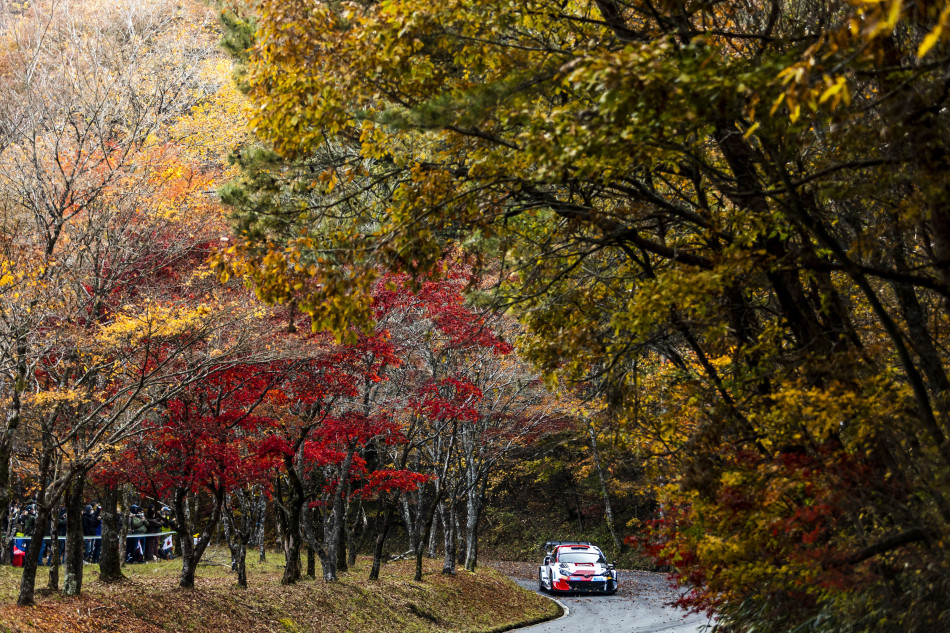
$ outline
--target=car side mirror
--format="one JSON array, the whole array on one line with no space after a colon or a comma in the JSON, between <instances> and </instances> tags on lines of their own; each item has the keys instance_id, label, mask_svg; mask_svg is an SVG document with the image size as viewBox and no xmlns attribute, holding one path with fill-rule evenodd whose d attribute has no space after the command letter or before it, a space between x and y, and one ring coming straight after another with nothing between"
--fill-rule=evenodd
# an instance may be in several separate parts
<instances>
[{"instance_id":1,"label":"car side mirror","mask_svg":"<svg viewBox=\"0 0 950 633\"><path fill-rule=\"evenodd\" d=\"M544 559L543 564L547 565L551 563L552 561L550 556L546 556Z\"/></svg>"},{"instance_id":2,"label":"car side mirror","mask_svg":"<svg viewBox=\"0 0 950 633\"><path fill-rule=\"evenodd\" d=\"M608 566L609 569L615 569L618 561L614 560Z\"/></svg>"}]
</instances>

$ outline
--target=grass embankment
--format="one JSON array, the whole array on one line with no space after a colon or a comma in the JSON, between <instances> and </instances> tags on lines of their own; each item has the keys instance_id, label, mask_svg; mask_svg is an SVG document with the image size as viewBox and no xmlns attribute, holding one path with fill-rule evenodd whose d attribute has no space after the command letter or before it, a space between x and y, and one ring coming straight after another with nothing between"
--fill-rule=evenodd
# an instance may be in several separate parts
<instances>
[{"instance_id":1,"label":"grass embankment","mask_svg":"<svg viewBox=\"0 0 950 633\"><path fill-rule=\"evenodd\" d=\"M268 563L249 563L249 589L237 589L234 576L223 563L227 561L226 552L212 553L208 564L200 566L194 590L177 589L178 560L125 567L127 581L107 586L98 582L98 566L86 565L82 597L74 598L37 594L37 607L19 608L15 606L20 571L4 565L0 570L0 631L31 632L50 631L102 633L213 632L265 631L281 633L342 632L400 633L452 631L473 633L504 630L523 623L539 621L557 616L560 608L551 601L520 588L493 569L482 568L473 574L460 570L456 576L442 576L440 563L427 560L422 583L413 582L413 562L405 561L384 565L379 582L366 582L370 560L361 560L335 584L309 579L291 587L280 586L282 556L270 555ZM46 568L39 569L37 587L46 586Z\"/></svg>"}]
</instances>

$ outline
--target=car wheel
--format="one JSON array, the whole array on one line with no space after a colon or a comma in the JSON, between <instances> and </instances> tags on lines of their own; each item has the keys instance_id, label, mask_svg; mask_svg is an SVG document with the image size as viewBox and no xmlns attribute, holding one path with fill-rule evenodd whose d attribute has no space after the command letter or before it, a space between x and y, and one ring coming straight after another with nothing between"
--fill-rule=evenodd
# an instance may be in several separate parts
<instances>
[{"instance_id":1,"label":"car wheel","mask_svg":"<svg viewBox=\"0 0 950 633\"><path fill-rule=\"evenodd\" d=\"M546 592L542 579L542 575L540 570L539 569L538 580L538 588L540 592Z\"/></svg>"}]
</instances>

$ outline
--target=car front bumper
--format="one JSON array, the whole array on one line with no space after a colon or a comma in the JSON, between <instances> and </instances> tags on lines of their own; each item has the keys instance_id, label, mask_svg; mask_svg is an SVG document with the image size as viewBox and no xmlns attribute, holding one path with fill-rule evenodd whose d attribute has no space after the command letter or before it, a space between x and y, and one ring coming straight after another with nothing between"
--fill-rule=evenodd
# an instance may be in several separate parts
<instances>
[{"instance_id":1,"label":"car front bumper","mask_svg":"<svg viewBox=\"0 0 950 633\"><path fill-rule=\"evenodd\" d=\"M615 592L617 587L616 580L610 579L599 578L587 580L581 580L558 578L552 584L552 591L562 593L576 593L580 594L597 593L611 593Z\"/></svg>"}]
</instances>

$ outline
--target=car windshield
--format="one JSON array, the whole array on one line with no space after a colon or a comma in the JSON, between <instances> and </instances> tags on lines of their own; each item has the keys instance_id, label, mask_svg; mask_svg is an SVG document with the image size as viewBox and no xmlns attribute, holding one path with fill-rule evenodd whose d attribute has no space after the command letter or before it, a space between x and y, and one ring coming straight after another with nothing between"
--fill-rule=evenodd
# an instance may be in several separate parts
<instances>
[{"instance_id":1,"label":"car windshield","mask_svg":"<svg viewBox=\"0 0 950 633\"><path fill-rule=\"evenodd\" d=\"M604 561L603 556L594 552L570 551L568 552L560 553L558 556L558 561L568 563L598 563Z\"/></svg>"}]
</instances>

